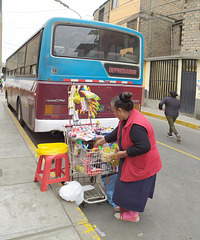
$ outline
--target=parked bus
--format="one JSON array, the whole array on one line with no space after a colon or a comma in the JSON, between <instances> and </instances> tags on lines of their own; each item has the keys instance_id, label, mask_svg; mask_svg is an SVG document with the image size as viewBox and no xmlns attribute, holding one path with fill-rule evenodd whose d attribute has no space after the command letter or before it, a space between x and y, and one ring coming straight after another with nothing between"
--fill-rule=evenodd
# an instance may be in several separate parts
<instances>
[{"instance_id":1,"label":"parked bus","mask_svg":"<svg viewBox=\"0 0 200 240\"><path fill-rule=\"evenodd\" d=\"M7 59L6 64L6 92L7 104L17 112L18 121L22 124L26 124L32 131L37 132L62 131L64 125L69 124L70 117L68 113L68 96L69 90L72 85L87 85L96 94L101 98L99 110L94 122L98 120L102 126L110 126L116 123L116 119L111 111L110 102L113 97L124 91L132 92L136 108L140 109L143 95L143 38L140 33L131 29L124 27L101 22L76 19L62 18L52 18L47 21L36 34L35 34ZM87 113L82 113L79 117L86 120L88 116Z\"/></svg>"}]
</instances>

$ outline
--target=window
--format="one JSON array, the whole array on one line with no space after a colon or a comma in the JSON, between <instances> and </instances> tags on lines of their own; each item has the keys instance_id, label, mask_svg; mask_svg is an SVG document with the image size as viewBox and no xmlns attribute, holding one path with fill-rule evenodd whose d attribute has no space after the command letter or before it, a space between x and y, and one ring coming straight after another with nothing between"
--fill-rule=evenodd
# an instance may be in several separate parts
<instances>
[{"instance_id":1,"label":"window","mask_svg":"<svg viewBox=\"0 0 200 240\"><path fill-rule=\"evenodd\" d=\"M18 67L24 67L25 59L26 50L26 46L22 47L18 52Z\"/></svg>"},{"instance_id":2,"label":"window","mask_svg":"<svg viewBox=\"0 0 200 240\"><path fill-rule=\"evenodd\" d=\"M28 41L27 48L26 56L25 69L25 74L28 75L37 75L37 74L36 67L34 71L32 70L34 65L37 66L39 53L40 39L40 34L38 34L38 35L29 42Z\"/></svg>"},{"instance_id":3,"label":"window","mask_svg":"<svg viewBox=\"0 0 200 240\"><path fill-rule=\"evenodd\" d=\"M137 30L137 19L135 19L127 23L127 27L133 29L133 30Z\"/></svg>"},{"instance_id":4,"label":"window","mask_svg":"<svg viewBox=\"0 0 200 240\"><path fill-rule=\"evenodd\" d=\"M102 8L99 12L99 16L98 20L103 22L104 18L104 8Z\"/></svg>"},{"instance_id":5,"label":"window","mask_svg":"<svg viewBox=\"0 0 200 240\"><path fill-rule=\"evenodd\" d=\"M111 10L112 10L119 6L119 0L112 0L112 6Z\"/></svg>"},{"instance_id":6,"label":"window","mask_svg":"<svg viewBox=\"0 0 200 240\"><path fill-rule=\"evenodd\" d=\"M7 69L8 71L13 70L17 68L18 57L18 53L16 53L12 55L9 59L7 63Z\"/></svg>"},{"instance_id":7,"label":"window","mask_svg":"<svg viewBox=\"0 0 200 240\"><path fill-rule=\"evenodd\" d=\"M38 64L40 45L40 40L42 32L43 31L41 31L34 37L22 47L8 59L6 64L7 66L7 71L10 75L23 76L21 75L36 76L37 74Z\"/></svg>"},{"instance_id":8,"label":"window","mask_svg":"<svg viewBox=\"0 0 200 240\"><path fill-rule=\"evenodd\" d=\"M75 58L96 59L110 61L126 62L131 63L139 63L139 56L140 42L138 37L136 36L114 31L97 28L84 27L64 25L59 24L55 28L54 33L54 37L52 49L52 53L54 56Z\"/></svg>"},{"instance_id":9,"label":"window","mask_svg":"<svg viewBox=\"0 0 200 240\"><path fill-rule=\"evenodd\" d=\"M180 33L179 36L179 45L183 44L182 43L182 25L180 25L179 28Z\"/></svg>"}]
</instances>

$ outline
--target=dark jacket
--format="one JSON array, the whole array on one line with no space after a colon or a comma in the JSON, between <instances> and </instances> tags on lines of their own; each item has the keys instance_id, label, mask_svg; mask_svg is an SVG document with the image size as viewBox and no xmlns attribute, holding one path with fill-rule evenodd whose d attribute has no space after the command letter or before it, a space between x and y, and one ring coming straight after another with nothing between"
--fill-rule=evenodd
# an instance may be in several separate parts
<instances>
[{"instance_id":1,"label":"dark jacket","mask_svg":"<svg viewBox=\"0 0 200 240\"><path fill-rule=\"evenodd\" d=\"M162 110L162 107L165 103L165 115L168 116L178 117L179 113L180 105L180 101L177 99L173 97L165 97L159 104L159 109Z\"/></svg>"}]
</instances>

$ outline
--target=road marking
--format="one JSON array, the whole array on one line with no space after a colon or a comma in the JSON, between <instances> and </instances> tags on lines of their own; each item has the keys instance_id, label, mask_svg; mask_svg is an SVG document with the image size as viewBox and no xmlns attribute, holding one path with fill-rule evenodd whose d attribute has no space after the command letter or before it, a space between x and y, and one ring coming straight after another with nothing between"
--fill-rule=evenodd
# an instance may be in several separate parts
<instances>
[{"instance_id":1,"label":"road marking","mask_svg":"<svg viewBox=\"0 0 200 240\"><path fill-rule=\"evenodd\" d=\"M196 159L199 160L200 160L200 158L190 154L186 152L180 150L176 148L170 146L166 144L162 143L158 141L156 141L157 143L164 146L179 152L191 157Z\"/></svg>"}]
</instances>

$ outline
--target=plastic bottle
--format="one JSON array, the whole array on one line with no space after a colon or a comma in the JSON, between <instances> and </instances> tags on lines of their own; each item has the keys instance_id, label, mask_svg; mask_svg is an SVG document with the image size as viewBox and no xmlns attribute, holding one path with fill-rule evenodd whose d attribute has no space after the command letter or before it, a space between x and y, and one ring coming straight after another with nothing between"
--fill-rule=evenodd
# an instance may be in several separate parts
<instances>
[{"instance_id":1,"label":"plastic bottle","mask_svg":"<svg viewBox=\"0 0 200 240\"><path fill-rule=\"evenodd\" d=\"M94 223L93 227L98 234L103 237L104 236L106 236L104 232L102 232Z\"/></svg>"}]
</instances>

